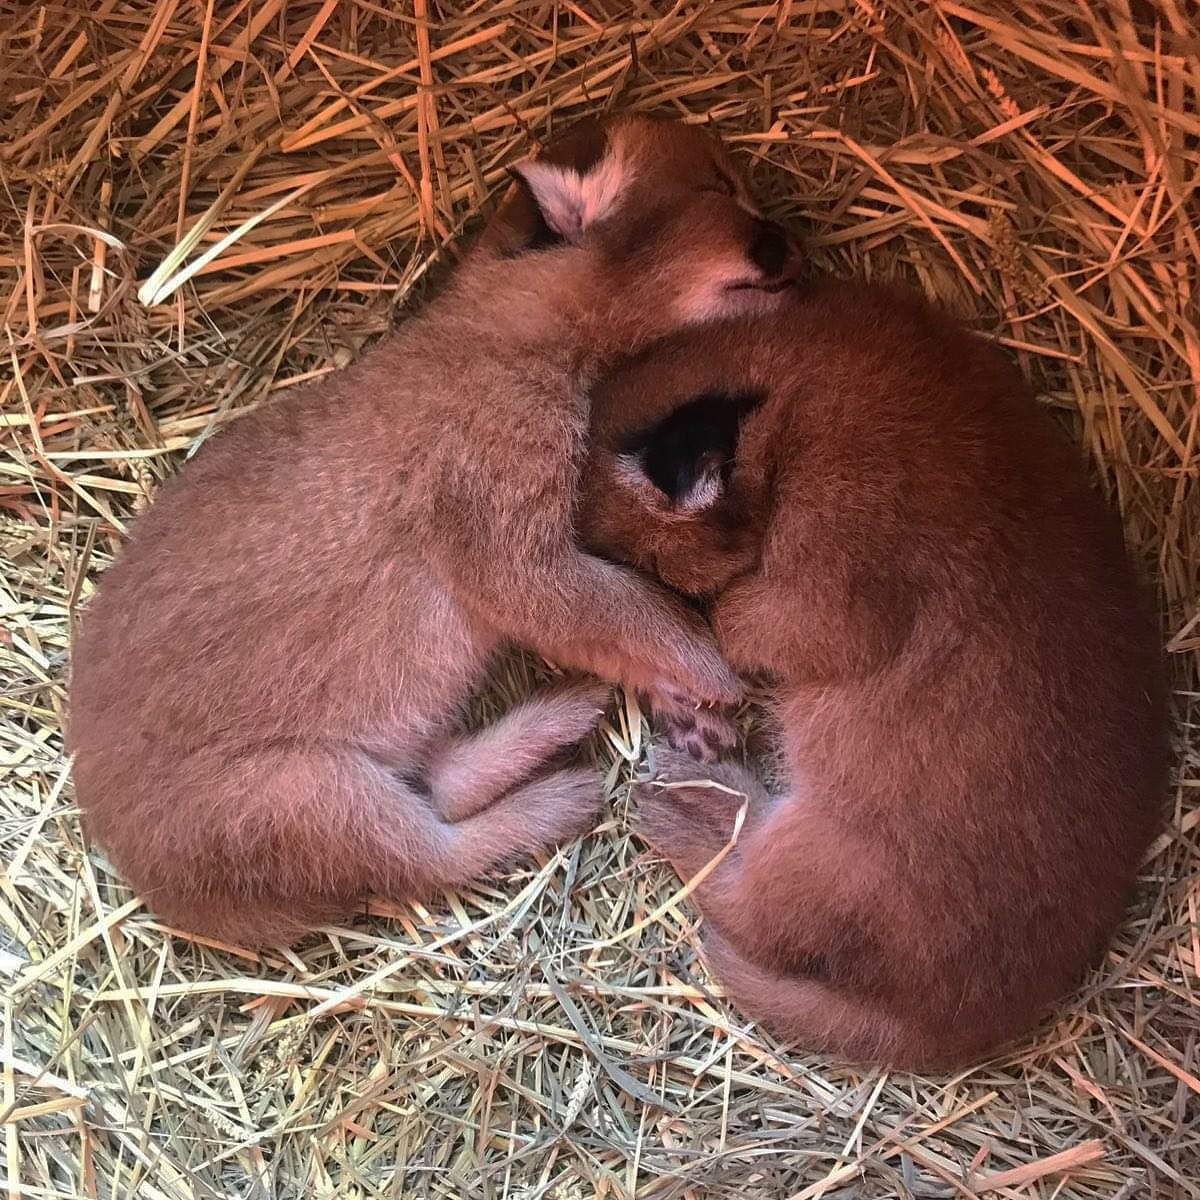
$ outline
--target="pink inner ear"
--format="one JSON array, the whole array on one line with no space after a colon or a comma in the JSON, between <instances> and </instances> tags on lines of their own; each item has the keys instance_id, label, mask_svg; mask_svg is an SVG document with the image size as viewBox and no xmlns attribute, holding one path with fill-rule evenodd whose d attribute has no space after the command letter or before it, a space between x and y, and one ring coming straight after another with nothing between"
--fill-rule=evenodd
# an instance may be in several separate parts
<instances>
[{"instance_id":1,"label":"pink inner ear","mask_svg":"<svg viewBox=\"0 0 1200 1200\"><path fill-rule=\"evenodd\" d=\"M546 222L554 231L568 240L576 240L582 229L583 199L582 181L576 170L534 160L519 164L515 169L525 180Z\"/></svg>"},{"instance_id":2,"label":"pink inner ear","mask_svg":"<svg viewBox=\"0 0 1200 1200\"><path fill-rule=\"evenodd\" d=\"M581 181L581 228L586 228L610 212L627 183L627 174L624 164L617 155L609 153L600 164Z\"/></svg>"},{"instance_id":3,"label":"pink inner ear","mask_svg":"<svg viewBox=\"0 0 1200 1200\"><path fill-rule=\"evenodd\" d=\"M568 241L577 241L584 229L609 211L624 185L624 170L611 154L584 178L573 169L533 160L519 164L515 169L526 181L548 225Z\"/></svg>"},{"instance_id":4,"label":"pink inner ear","mask_svg":"<svg viewBox=\"0 0 1200 1200\"><path fill-rule=\"evenodd\" d=\"M681 511L698 512L713 507L721 498L724 491L720 459L715 456L706 456L706 460L702 465L691 487L678 499L677 506Z\"/></svg>"},{"instance_id":5,"label":"pink inner ear","mask_svg":"<svg viewBox=\"0 0 1200 1200\"><path fill-rule=\"evenodd\" d=\"M648 477L641 462L635 455L621 454L614 457L611 469L611 479L615 488L629 493L641 503L651 509L659 509L667 503L665 496Z\"/></svg>"}]
</instances>

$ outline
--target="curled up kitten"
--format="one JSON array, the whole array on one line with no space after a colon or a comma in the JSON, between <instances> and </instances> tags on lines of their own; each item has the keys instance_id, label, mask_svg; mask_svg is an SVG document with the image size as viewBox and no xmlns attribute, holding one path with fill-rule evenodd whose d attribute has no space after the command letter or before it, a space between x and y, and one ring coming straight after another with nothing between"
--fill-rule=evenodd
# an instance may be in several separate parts
<instances>
[{"instance_id":1,"label":"curled up kitten","mask_svg":"<svg viewBox=\"0 0 1200 1200\"><path fill-rule=\"evenodd\" d=\"M247 944L284 940L350 910L367 893L407 896L473 880L514 857L586 831L600 806L600 782L593 771L550 769L548 760L591 730L606 700L603 685L578 682L532 699L478 734L456 733L458 715L500 645L519 642L566 666L645 690L667 708L735 700L739 689L703 622L656 583L577 548L571 518L587 428L587 384L606 362L676 328L722 313L770 310L788 279L788 254L761 251L779 236L755 216L720 147L702 131L638 117L612 118L586 170L536 158L519 166L523 203L536 208L538 236L515 248L503 223L482 240L438 298L355 364L240 418L210 440L137 522L130 543L101 581L74 648L68 734L85 826L154 911L178 926Z\"/></svg>"},{"instance_id":2,"label":"curled up kitten","mask_svg":"<svg viewBox=\"0 0 1200 1200\"><path fill-rule=\"evenodd\" d=\"M799 289L772 315L684 332L639 355L593 393L595 442L580 504L581 533L593 548L706 600L720 648L737 670L766 678L787 786L768 791L755 772L731 761L706 767L673 750L659 753L655 780L638 786L639 832L688 880L727 845L742 803L748 811L735 847L692 894L706 919L705 956L736 1003L782 1038L847 1059L922 1069L964 1064L1028 1030L1104 950L1158 823L1167 779L1165 688L1155 622L1124 552L1119 525L1089 485L1078 455L1035 404L1020 376L996 349L902 291L830 281Z\"/></svg>"}]
</instances>

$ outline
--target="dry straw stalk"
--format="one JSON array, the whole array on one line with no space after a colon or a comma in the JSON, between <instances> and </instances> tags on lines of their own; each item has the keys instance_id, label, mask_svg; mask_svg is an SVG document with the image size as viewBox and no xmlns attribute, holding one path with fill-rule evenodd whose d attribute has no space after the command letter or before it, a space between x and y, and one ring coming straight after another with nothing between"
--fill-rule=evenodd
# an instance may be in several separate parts
<instances>
[{"instance_id":1,"label":"dry straw stalk","mask_svg":"<svg viewBox=\"0 0 1200 1200\"><path fill-rule=\"evenodd\" d=\"M0 1100L8 1197L608 1197L1183 1197L1200 1195L1198 683L1200 522L1198 493L1200 52L1190 0L674 0L623 5L611 0L413 0L62 0L56 4L0 3L0 536L2 873L0 877ZM1074 432L1162 593L1164 634L1177 670L1181 757L1166 828L1147 861L1139 903L1100 971L1037 1041L955 1079L862 1075L777 1047L724 1008L695 959L695 912L627 834L625 781L644 740L635 710L616 715L597 754L608 768L612 818L583 844L436 908L389 905L288 952L258 954L174 935L155 922L81 839L61 743L70 624L136 513L191 448L245 408L342 365L416 303L427 271L448 262L512 158L572 116L618 103L712 122L728 136L778 216L805 224L816 258L835 271L913 280L1010 349ZM492 701L529 687L529 667L517 662L501 673Z\"/></svg>"}]
</instances>

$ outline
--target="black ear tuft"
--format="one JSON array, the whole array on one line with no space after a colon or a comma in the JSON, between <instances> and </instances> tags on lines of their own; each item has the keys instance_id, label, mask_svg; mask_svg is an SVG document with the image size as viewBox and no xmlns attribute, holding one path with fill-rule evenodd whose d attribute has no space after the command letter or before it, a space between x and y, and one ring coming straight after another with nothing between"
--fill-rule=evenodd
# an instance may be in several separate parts
<instances>
[{"instance_id":1,"label":"black ear tuft","mask_svg":"<svg viewBox=\"0 0 1200 1200\"><path fill-rule=\"evenodd\" d=\"M607 151L608 135L605 123L595 117L584 117L575 121L566 129L554 137L538 156L542 159L572 168L581 175L585 175L598 166Z\"/></svg>"},{"instance_id":2,"label":"black ear tuft","mask_svg":"<svg viewBox=\"0 0 1200 1200\"><path fill-rule=\"evenodd\" d=\"M704 479L719 471L721 482L727 482L732 469L742 420L761 405L766 396L760 393L721 393L705 393L680 405L655 425L631 435L622 447L622 453L636 455L648 479L676 505L686 502Z\"/></svg>"}]
</instances>

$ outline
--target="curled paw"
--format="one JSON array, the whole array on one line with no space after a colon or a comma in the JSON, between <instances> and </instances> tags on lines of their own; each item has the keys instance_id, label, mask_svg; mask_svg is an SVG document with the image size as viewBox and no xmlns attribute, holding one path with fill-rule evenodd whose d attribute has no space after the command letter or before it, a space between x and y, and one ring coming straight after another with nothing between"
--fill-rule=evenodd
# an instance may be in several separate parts
<instances>
[{"instance_id":1,"label":"curled paw","mask_svg":"<svg viewBox=\"0 0 1200 1200\"><path fill-rule=\"evenodd\" d=\"M651 777L636 784L638 789L652 788L682 804L700 804L708 808L724 808L734 814L747 800L753 805L763 794L762 786L749 769L738 762L699 763L686 752L655 746L650 759Z\"/></svg>"},{"instance_id":2,"label":"curled paw","mask_svg":"<svg viewBox=\"0 0 1200 1200\"><path fill-rule=\"evenodd\" d=\"M731 710L698 705L686 698L667 692L655 692L648 697L652 714L673 749L685 752L700 762L713 762L732 751L738 743L739 732Z\"/></svg>"}]
</instances>

